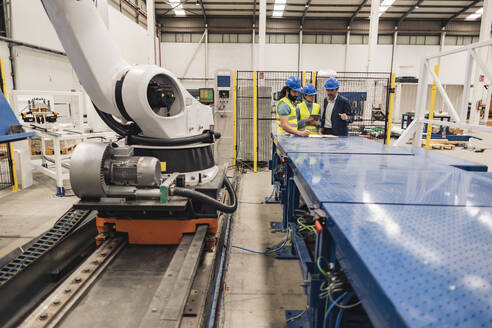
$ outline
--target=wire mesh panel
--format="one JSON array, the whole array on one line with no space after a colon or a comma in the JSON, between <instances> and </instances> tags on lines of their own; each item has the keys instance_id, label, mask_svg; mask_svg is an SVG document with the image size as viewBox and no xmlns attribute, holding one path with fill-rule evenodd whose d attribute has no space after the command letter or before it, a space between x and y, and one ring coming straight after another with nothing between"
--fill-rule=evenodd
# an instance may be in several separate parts
<instances>
[{"instance_id":1,"label":"wire mesh panel","mask_svg":"<svg viewBox=\"0 0 492 328\"><path fill-rule=\"evenodd\" d=\"M12 164L10 160L10 154L8 144L0 144L0 190L7 188L13 185L12 172Z\"/></svg>"},{"instance_id":2,"label":"wire mesh panel","mask_svg":"<svg viewBox=\"0 0 492 328\"><path fill-rule=\"evenodd\" d=\"M313 74L311 72L285 71L256 71L257 91L257 142L258 160L259 164L266 164L271 157L272 146L271 133L276 131L276 116L275 112L276 104L279 99L280 92L284 85L286 80L291 76L296 76L307 83L312 83L312 78ZM237 160L245 162L252 162L254 158L253 139L254 132L253 123L253 82L254 72L250 71L237 71Z\"/></svg>"},{"instance_id":3,"label":"wire mesh panel","mask_svg":"<svg viewBox=\"0 0 492 328\"><path fill-rule=\"evenodd\" d=\"M349 125L349 135L362 135L371 136L377 138L383 138L385 134L388 108L389 91L391 79L391 73L379 72L368 73L364 72L337 72L336 78L340 83L339 94L343 96L349 100L354 116L354 122ZM318 102L323 106L325 95L324 84L328 77L317 77Z\"/></svg>"},{"instance_id":4,"label":"wire mesh panel","mask_svg":"<svg viewBox=\"0 0 492 328\"><path fill-rule=\"evenodd\" d=\"M253 161L253 84L253 71L237 71L237 94L236 98L237 104L237 117L236 122L237 126L236 130L237 136L237 159L240 161Z\"/></svg>"}]
</instances>

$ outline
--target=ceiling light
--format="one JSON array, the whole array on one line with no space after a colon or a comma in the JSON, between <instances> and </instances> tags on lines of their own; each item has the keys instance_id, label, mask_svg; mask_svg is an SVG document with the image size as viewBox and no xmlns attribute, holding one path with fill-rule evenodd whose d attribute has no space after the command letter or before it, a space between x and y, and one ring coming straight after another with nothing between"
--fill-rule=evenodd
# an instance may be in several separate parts
<instances>
[{"instance_id":1,"label":"ceiling light","mask_svg":"<svg viewBox=\"0 0 492 328\"><path fill-rule=\"evenodd\" d=\"M272 17L282 17L285 9L286 3L287 0L275 0L274 5Z\"/></svg>"},{"instance_id":2,"label":"ceiling light","mask_svg":"<svg viewBox=\"0 0 492 328\"><path fill-rule=\"evenodd\" d=\"M274 9L272 10L277 11L283 11L285 8L285 4L275 4L274 7Z\"/></svg>"},{"instance_id":3,"label":"ceiling light","mask_svg":"<svg viewBox=\"0 0 492 328\"><path fill-rule=\"evenodd\" d=\"M185 16L186 14L186 13L181 3L181 0L168 0L171 5L174 12L176 16ZM199 4L198 0L197 0L196 4L198 5Z\"/></svg>"},{"instance_id":4,"label":"ceiling light","mask_svg":"<svg viewBox=\"0 0 492 328\"><path fill-rule=\"evenodd\" d=\"M483 13L483 7L479 9L474 13L469 15L464 19L467 20L475 20L481 17Z\"/></svg>"},{"instance_id":5,"label":"ceiling light","mask_svg":"<svg viewBox=\"0 0 492 328\"><path fill-rule=\"evenodd\" d=\"M396 1L394 0L384 0L380 6L379 9L379 17Z\"/></svg>"}]
</instances>

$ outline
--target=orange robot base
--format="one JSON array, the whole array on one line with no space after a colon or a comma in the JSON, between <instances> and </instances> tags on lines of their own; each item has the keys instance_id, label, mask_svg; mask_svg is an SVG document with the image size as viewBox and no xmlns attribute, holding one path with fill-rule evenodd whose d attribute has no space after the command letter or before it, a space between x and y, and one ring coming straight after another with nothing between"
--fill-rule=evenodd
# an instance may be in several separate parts
<instances>
[{"instance_id":1,"label":"orange robot base","mask_svg":"<svg viewBox=\"0 0 492 328\"><path fill-rule=\"evenodd\" d=\"M180 243L183 234L195 232L198 225L208 225L208 232L214 235L217 231L218 225L217 218L182 220L148 220L126 219L108 218L96 217L96 225L99 233L103 233L115 230L118 232L124 232L128 233L128 243L133 244L162 245L176 245Z\"/></svg>"}]
</instances>

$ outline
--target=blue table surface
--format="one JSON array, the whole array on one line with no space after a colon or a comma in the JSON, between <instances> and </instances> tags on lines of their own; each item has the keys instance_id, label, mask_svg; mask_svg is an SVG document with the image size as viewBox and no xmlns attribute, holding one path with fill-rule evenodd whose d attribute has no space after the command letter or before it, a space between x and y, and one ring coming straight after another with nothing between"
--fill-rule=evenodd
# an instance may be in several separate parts
<instances>
[{"instance_id":1,"label":"blue table surface","mask_svg":"<svg viewBox=\"0 0 492 328\"><path fill-rule=\"evenodd\" d=\"M405 155L418 156L445 164L468 170L481 171L487 171L487 166L470 161L445 155L435 151L429 151L421 148L405 146L406 147L389 147L381 143L361 137L355 136L332 138L308 138L285 136L274 136L279 148L284 154L303 153L318 153L341 154L356 154L379 155Z\"/></svg>"},{"instance_id":2,"label":"blue table surface","mask_svg":"<svg viewBox=\"0 0 492 328\"><path fill-rule=\"evenodd\" d=\"M419 156L404 156L398 155L384 156L317 154L294 153L289 155L296 177L305 186L310 198L314 203L325 202L350 203L409 204L460 206L492 206L492 180L491 176L466 171L443 164L438 161L424 160Z\"/></svg>"},{"instance_id":3,"label":"blue table surface","mask_svg":"<svg viewBox=\"0 0 492 328\"><path fill-rule=\"evenodd\" d=\"M459 158L444 154L438 151L426 150L422 148L414 147L409 147L413 153L417 156L422 156L423 158L427 158L433 161L437 161L441 163L441 164L445 164L472 171L478 171L487 172L488 168L486 165L481 164L471 161Z\"/></svg>"},{"instance_id":4,"label":"blue table surface","mask_svg":"<svg viewBox=\"0 0 492 328\"><path fill-rule=\"evenodd\" d=\"M328 138L308 138L289 136L274 136L275 140L277 140L279 149L285 154L298 153L329 153L352 154L364 154L389 155L393 154L406 155L413 155L410 147L388 147L383 144L360 137L356 136Z\"/></svg>"},{"instance_id":5,"label":"blue table surface","mask_svg":"<svg viewBox=\"0 0 492 328\"><path fill-rule=\"evenodd\" d=\"M490 255L492 251L492 207L460 207L364 204L330 204L321 205L329 217L327 224L337 244L337 256L349 279L374 324L378 326L412 327L492 327L492 261Z\"/></svg>"},{"instance_id":6,"label":"blue table surface","mask_svg":"<svg viewBox=\"0 0 492 328\"><path fill-rule=\"evenodd\" d=\"M23 132L25 133L21 133L9 135L0 135L0 143L5 142L15 141L28 138L28 137L35 136L35 132Z\"/></svg>"}]
</instances>

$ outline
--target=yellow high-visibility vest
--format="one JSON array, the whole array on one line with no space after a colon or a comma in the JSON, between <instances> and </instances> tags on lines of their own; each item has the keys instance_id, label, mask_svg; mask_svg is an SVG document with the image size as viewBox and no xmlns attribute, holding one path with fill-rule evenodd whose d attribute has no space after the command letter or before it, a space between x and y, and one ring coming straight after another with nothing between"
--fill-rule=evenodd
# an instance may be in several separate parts
<instances>
[{"instance_id":1,"label":"yellow high-visibility vest","mask_svg":"<svg viewBox=\"0 0 492 328\"><path fill-rule=\"evenodd\" d=\"M284 102L289 106L290 110L290 112L288 116L288 125L294 129L297 130L297 126L298 124L297 120L296 109L295 107L290 100L286 97L283 98L282 98L277 102L276 109L277 122L278 126L277 131L278 134L284 134L289 133L286 131L281 127L280 116L278 112L278 108L281 103Z\"/></svg>"},{"instance_id":2,"label":"yellow high-visibility vest","mask_svg":"<svg viewBox=\"0 0 492 328\"><path fill-rule=\"evenodd\" d=\"M308 118L309 116L314 115L319 115L320 113L320 105L316 103L313 103L312 113L310 113L306 103L303 100L303 102L299 104L300 114L300 120L304 120ZM311 134L319 134L318 129L318 127L313 125L308 125L303 128L298 130L309 130Z\"/></svg>"}]
</instances>

